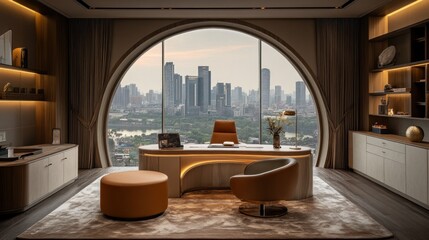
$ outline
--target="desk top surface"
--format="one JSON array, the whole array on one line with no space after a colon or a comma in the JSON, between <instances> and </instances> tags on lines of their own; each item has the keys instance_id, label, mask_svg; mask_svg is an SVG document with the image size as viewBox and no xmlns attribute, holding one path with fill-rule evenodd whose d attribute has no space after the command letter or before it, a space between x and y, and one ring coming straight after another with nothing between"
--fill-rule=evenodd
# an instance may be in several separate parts
<instances>
[{"instance_id":1,"label":"desk top surface","mask_svg":"<svg viewBox=\"0 0 429 240\"><path fill-rule=\"evenodd\" d=\"M209 144L186 144L181 148L166 148L160 149L157 144L152 144L138 147L141 153L148 154L165 154L170 155L179 154L177 155L186 154L193 154L197 153L208 154L214 153L219 154L242 154L246 153L251 154L257 154L264 155L262 154L277 155L298 155L311 154L311 148L305 147L300 146L300 150L290 149L294 146L289 146L283 145L280 149L276 149L271 145L247 144L239 144L233 147L224 147L217 145L214 147L209 147Z\"/></svg>"}]
</instances>

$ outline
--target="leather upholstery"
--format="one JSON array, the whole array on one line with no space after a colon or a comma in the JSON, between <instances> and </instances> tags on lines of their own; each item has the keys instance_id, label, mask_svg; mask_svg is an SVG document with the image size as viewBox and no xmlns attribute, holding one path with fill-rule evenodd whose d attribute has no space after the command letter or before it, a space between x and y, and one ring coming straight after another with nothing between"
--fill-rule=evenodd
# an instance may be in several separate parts
<instances>
[{"instance_id":1,"label":"leather upholstery","mask_svg":"<svg viewBox=\"0 0 429 240\"><path fill-rule=\"evenodd\" d=\"M296 160L291 158L284 158L282 159L272 159L253 162L246 167L243 174L234 176L230 178L230 184L233 194L242 201L257 203L261 204L283 200L293 200L298 180L298 165Z\"/></svg>"},{"instance_id":2,"label":"leather upholstery","mask_svg":"<svg viewBox=\"0 0 429 240\"><path fill-rule=\"evenodd\" d=\"M111 173L102 177L100 184L100 210L106 215L111 217L129 219L153 217L163 213L167 209L168 203L168 186L167 184L168 176L162 173L153 171L139 170L141 171L130 171Z\"/></svg>"},{"instance_id":3,"label":"leather upholstery","mask_svg":"<svg viewBox=\"0 0 429 240\"><path fill-rule=\"evenodd\" d=\"M213 131L210 143L222 143L225 141L231 141L237 144L239 143L237 134L236 130L235 121L233 120L216 120L214 124Z\"/></svg>"}]
</instances>

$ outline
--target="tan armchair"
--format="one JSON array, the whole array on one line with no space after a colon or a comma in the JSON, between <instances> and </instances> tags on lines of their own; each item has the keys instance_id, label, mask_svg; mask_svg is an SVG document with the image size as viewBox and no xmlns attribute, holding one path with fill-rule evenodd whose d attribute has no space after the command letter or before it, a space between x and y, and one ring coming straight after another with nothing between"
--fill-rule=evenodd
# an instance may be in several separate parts
<instances>
[{"instance_id":1,"label":"tan armchair","mask_svg":"<svg viewBox=\"0 0 429 240\"><path fill-rule=\"evenodd\" d=\"M244 174L232 176L230 179L230 186L234 195L241 200L250 203L240 205L239 210L241 213L252 216L263 217L276 217L284 215L287 213L287 207L277 203L282 200L290 200L294 198L296 188L298 179L298 169L297 160L290 158L284 158L282 159L273 159L256 161L246 166Z\"/></svg>"},{"instance_id":2,"label":"tan armchair","mask_svg":"<svg viewBox=\"0 0 429 240\"><path fill-rule=\"evenodd\" d=\"M235 143L233 144L237 144L239 143L237 134L236 130L235 121L233 120L216 120L214 124L213 131L210 143L212 144L215 143L222 143L226 141L230 141Z\"/></svg>"}]
</instances>

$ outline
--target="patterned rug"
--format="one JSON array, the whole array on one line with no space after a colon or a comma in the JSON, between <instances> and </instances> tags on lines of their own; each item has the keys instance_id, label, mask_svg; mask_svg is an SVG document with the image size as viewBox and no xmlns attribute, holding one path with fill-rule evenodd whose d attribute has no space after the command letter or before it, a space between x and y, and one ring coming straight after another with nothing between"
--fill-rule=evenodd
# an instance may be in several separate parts
<instances>
[{"instance_id":1,"label":"patterned rug","mask_svg":"<svg viewBox=\"0 0 429 240\"><path fill-rule=\"evenodd\" d=\"M374 239L391 237L392 235L387 229L378 223L318 177L314 177L314 196L305 200L282 202L289 208L289 214L279 218L264 219L251 217L238 213L238 207L241 202L228 192L223 191L205 191L190 193L181 198L171 198L166 212L161 216L155 219L135 221L121 221L105 218L99 210L99 179L84 189L40 221L18 236L19 239Z\"/></svg>"}]
</instances>

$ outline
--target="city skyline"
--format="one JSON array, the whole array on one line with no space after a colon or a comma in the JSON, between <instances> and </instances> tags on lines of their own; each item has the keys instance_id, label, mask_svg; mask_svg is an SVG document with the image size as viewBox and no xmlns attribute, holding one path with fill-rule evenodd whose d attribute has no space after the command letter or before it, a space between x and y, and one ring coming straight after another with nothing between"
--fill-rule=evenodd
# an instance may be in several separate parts
<instances>
[{"instance_id":1,"label":"city skyline","mask_svg":"<svg viewBox=\"0 0 429 240\"><path fill-rule=\"evenodd\" d=\"M249 93L244 93L241 86L232 86L231 83L218 83L210 88L210 76L211 72L208 66L200 66L201 74L198 76L185 76L185 80L182 85L182 76L174 73L174 65L171 61L165 64L165 73L175 76L173 81L168 81L172 86L165 86L165 93L156 93L152 90L145 92L141 92L135 83L119 87L113 98L112 106L120 107L118 106L126 107L130 104L135 107L147 105L162 104L162 99L164 98L165 109L173 114L183 106L185 115L196 115L215 110L217 113L231 115L231 108L242 107L249 104L255 106L259 105L259 97L262 101L262 109L280 109L286 106L291 107L304 107L312 103L312 98L307 89L303 81L295 82L295 89L294 94L289 94L285 93L281 86L277 85L270 87L270 80L269 69L263 69L264 74L262 86L262 92L260 95L258 90L250 90ZM176 93L181 94L178 97Z\"/></svg>"},{"instance_id":2,"label":"city skyline","mask_svg":"<svg viewBox=\"0 0 429 240\"><path fill-rule=\"evenodd\" d=\"M187 75L192 76L198 76L198 66L209 66L211 71L211 85L214 86L219 82L229 82L235 86L241 86L246 93L253 89L259 89L259 84L258 39L252 36L236 31L221 29L205 29L191 31L176 35L169 38L164 41L164 64L162 61L162 53L161 42L141 55L130 67L124 75L122 79L122 85L133 83L137 84L140 89L153 90L157 92L161 92L162 72L163 65L168 62L173 62L175 66L175 73L180 74L183 78ZM287 59L279 52L267 44L262 42L261 56L262 62L262 68L268 68L271 72L271 86L281 85L286 93L292 94L295 90L295 81L303 81L300 75Z\"/></svg>"}]
</instances>

